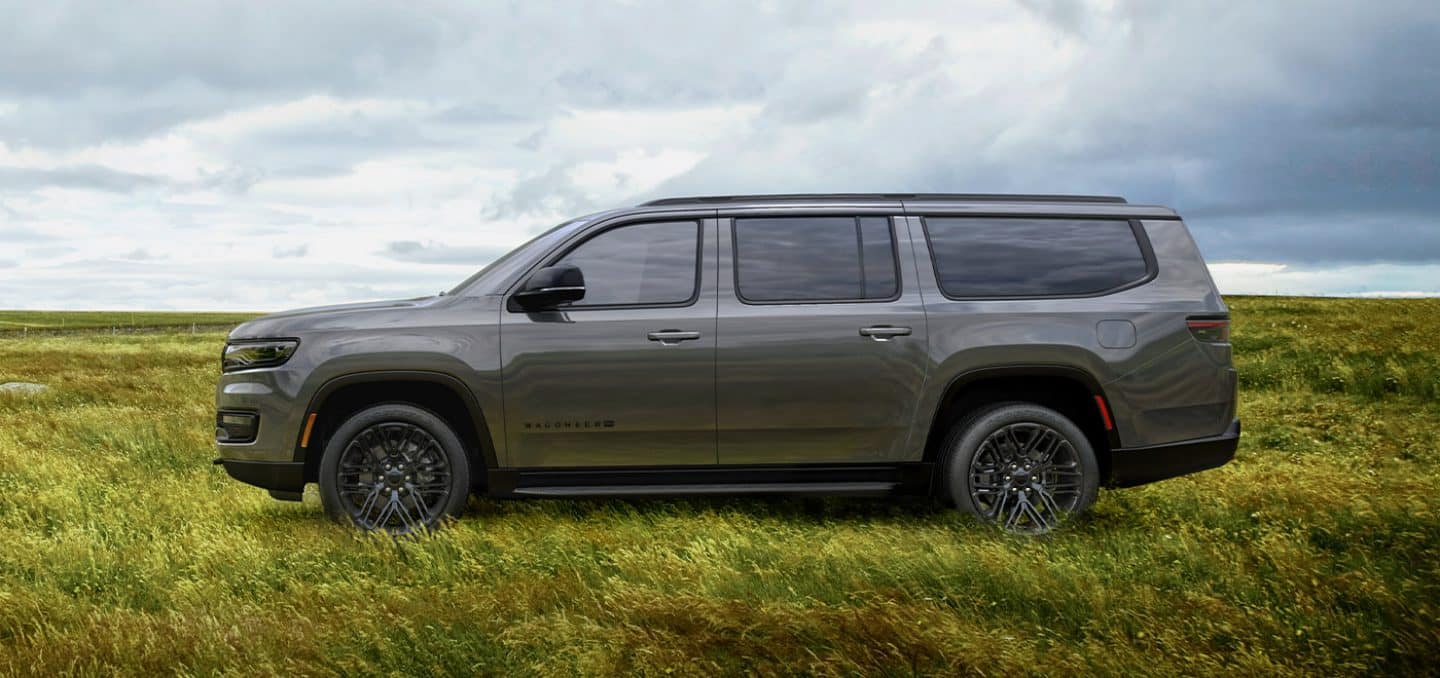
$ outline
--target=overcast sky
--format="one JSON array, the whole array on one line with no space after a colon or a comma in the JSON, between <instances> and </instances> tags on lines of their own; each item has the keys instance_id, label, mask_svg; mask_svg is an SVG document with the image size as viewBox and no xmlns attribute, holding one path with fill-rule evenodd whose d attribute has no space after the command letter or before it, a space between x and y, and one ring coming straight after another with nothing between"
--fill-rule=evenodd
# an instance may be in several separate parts
<instances>
[{"instance_id":1,"label":"overcast sky","mask_svg":"<svg viewBox=\"0 0 1440 678\"><path fill-rule=\"evenodd\" d=\"M1434 0L1350 2L1062 2L1058 0L895 2L311 2L2 2L0 6L0 308L272 310L302 305L427 294L450 286L529 235L571 216L663 195L819 191L1094 192L1176 207L1186 218L1225 293L1440 294L1440 4Z\"/></svg>"}]
</instances>

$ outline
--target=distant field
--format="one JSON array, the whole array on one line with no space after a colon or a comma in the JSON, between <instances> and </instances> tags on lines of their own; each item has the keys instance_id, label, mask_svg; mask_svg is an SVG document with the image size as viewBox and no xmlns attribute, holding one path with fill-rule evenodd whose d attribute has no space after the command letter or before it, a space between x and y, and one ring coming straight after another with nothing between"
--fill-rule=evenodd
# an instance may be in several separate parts
<instances>
[{"instance_id":1,"label":"distant field","mask_svg":"<svg viewBox=\"0 0 1440 678\"><path fill-rule=\"evenodd\" d=\"M239 324L259 314L253 313L222 313L95 311L13 311L0 311L0 332L14 331L106 329L169 328L187 328L191 326L213 327Z\"/></svg>"},{"instance_id":2,"label":"distant field","mask_svg":"<svg viewBox=\"0 0 1440 678\"><path fill-rule=\"evenodd\" d=\"M1132 490L1103 492L1091 516L1046 539L1009 537L926 502L830 499L473 502L463 521L432 536L401 542L358 534L325 521L312 490L303 505L276 502L209 465L220 331L189 333L188 325L226 325L246 316L150 314L181 330L132 336L93 332L0 336L0 381L41 381L53 389L33 399L0 396L0 674L120 673L349 674L795 673L866 674L1362 675L1435 674L1440 642L1440 300L1232 299L1245 431L1237 460L1221 469ZM33 314L33 322L60 325L59 315Z\"/></svg>"}]
</instances>

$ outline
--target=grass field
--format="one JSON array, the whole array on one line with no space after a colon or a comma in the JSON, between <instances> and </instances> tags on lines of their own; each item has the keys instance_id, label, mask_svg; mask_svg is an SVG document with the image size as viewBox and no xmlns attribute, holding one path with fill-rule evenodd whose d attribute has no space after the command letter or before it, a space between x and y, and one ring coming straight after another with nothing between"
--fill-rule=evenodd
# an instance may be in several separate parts
<instances>
[{"instance_id":1,"label":"grass field","mask_svg":"<svg viewBox=\"0 0 1440 678\"><path fill-rule=\"evenodd\" d=\"M302 504L279 503L212 468L212 402L221 334L0 336L0 381L40 381L54 388L35 398L0 397L0 673L609 673L856 673L1113 674L1434 673L1440 642L1440 300L1232 299L1246 433L1236 462L1217 470L1133 490L1104 492L1089 517L1043 540L1006 536L926 503L868 500L474 501L464 521L437 534L406 541L364 536L326 522L313 494Z\"/></svg>"},{"instance_id":2,"label":"grass field","mask_svg":"<svg viewBox=\"0 0 1440 678\"><path fill-rule=\"evenodd\" d=\"M220 326L234 325L257 315L252 313L192 313L145 311L0 311L0 333L49 332L75 330L124 330L189 329L193 327L214 329Z\"/></svg>"}]
</instances>

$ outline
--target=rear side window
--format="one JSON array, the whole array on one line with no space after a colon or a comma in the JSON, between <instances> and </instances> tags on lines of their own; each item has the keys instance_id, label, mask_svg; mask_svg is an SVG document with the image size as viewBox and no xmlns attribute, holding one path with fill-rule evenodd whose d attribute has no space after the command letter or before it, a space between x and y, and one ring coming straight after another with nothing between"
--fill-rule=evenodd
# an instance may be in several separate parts
<instances>
[{"instance_id":1,"label":"rear side window","mask_svg":"<svg viewBox=\"0 0 1440 678\"><path fill-rule=\"evenodd\" d=\"M1144 280L1151 270L1130 222L1121 220L1088 220L1001 218L958 218L926 217L924 223L940 286L947 297L966 298L1094 295Z\"/></svg>"},{"instance_id":2,"label":"rear side window","mask_svg":"<svg viewBox=\"0 0 1440 678\"><path fill-rule=\"evenodd\" d=\"M565 307L574 308L633 305L665 305L686 303L693 299L698 288L698 261L700 242L700 226L697 221L632 224L605 231L584 242L556 262L578 266L585 278L586 289L585 298Z\"/></svg>"},{"instance_id":3,"label":"rear side window","mask_svg":"<svg viewBox=\"0 0 1440 678\"><path fill-rule=\"evenodd\" d=\"M889 300L898 296L897 256L889 217L782 217L778 218L741 218L734 221L737 290L742 300L754 302L873 301Z\"/></svg>"}]
</instances>

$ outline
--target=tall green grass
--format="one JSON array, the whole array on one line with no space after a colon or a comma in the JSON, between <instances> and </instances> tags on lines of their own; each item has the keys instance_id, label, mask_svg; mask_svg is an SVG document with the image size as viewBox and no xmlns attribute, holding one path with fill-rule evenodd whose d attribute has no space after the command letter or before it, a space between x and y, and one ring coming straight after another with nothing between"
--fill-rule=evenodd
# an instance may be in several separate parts
<instances>
[{"instance_id":1,"label":"tall green grass","mask_svg":"<svg viewBox=\"0 0 1440 678\"><path fill-rule=\"evenodd\" d=\"M1236 461L1220 469L1142 488L1104 493L1089 517L1043 540L1006 536L923 501L821 499L474 502L464 520L437 534L404 541L361 535L326 522L313 495L303 505L277 502L210 466L213 388L221 333L0 337L0 381L37 381L53 387L37 397L0 397L0 673L145 673L759 673L1210 674L1432 672L1440 642L1440 525L1435 499L1440 490L1440 406L1435 401L1440 301L1233 299L1246 434Z\"/></svg>"}]
</instances>

